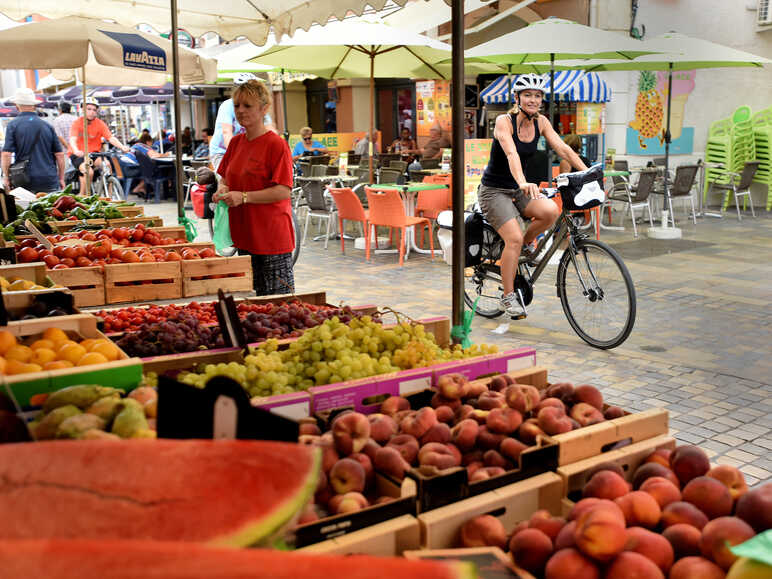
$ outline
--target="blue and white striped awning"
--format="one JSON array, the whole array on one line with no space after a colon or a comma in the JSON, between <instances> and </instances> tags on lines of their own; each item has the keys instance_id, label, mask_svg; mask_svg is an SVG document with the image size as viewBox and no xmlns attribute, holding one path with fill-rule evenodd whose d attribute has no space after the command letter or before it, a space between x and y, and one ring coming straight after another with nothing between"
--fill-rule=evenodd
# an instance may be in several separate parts
<instances>
[{"instance_id":1,"label":"blue and white striped awning","mask_svg":"<svg viewBox=\"0 0 772 579\"><path fill-rule=\"evenodd\" d=\"M558 100L592 102L608 102L611 97L611 90L598 74L593 72L589 73L577 70L555 71L555 92ZM507 104L510 100L507 93L510 85L506 74L497 79L481 92L480 96L485 104L500 103ZM549 79L546 86L546 93L548 98L550 92ZM517 75L512 75L511 84L515 82Z\"/></svg>"}]
</instances>

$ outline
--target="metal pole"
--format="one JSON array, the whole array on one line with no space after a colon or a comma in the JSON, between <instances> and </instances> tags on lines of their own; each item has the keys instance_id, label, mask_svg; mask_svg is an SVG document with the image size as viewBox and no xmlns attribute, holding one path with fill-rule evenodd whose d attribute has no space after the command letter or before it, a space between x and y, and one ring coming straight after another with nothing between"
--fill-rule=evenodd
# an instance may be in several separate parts
<instances>
[{"instance_id":1,"label":"metal pole","mask_svg":"<svg viewBox=\"0 0 772 579\"><path fill-rule=\"evenodd\" d=\"M663 180L663 185L664 197L667 202L670 214L671 224L675 227L674 213L672 206L672 200L670 195L668 179L669 159L669 153L671 138L670 126L671 120L671 106L672 84L672 70L673 64L669 62L668 79L668 84L667 107L668 112L667 116L665 138L665 164Z\"/></svg>"},{"instance_id":2,"label":"metal pole","mask_svg":"<svg viewBox=\"0 0 772 579\"><path fill-rule=\"evenodd\" d=\"M182 131L181 127L180 92L179 67L178 32L177 19L177 0L171 0L171 23L172 29L170 37L172 44L174 107L175 137L176 194L179 219L185 217L184 206L184 197L182 194L183 172L182 160L181 139ZM164 137L161 136L161 143Z\"/></svg>"},{"instance_id":3,"label":"metal pole","mask_svg":"<svg viewBox=\"0 0 772 579\"><path fill-rule=\"evenodd\" d=\"M287 105L287 96L286 85L284 75L284 70L282 67L281 71L282 97L283 120L284 124L284 137L287 142L289 142L289 135L290 135L288 126Z\"/></svg>"},{"instance_id":4,"label":"metal pole","mask_svg":"<svg viewBox=\"0 0 772 579\"><path fill-rule=\"evenodd\" d=\"M452 324L457 327L463 325L464 311L464 194L464 90L464 0L453 0L451 9L452 13L451 25L452 29L452 72L451 91L452 137L453 154L451 159L452 181L453 237L452 242Z\"/></svg>"},{"instance_id":5,"label":"metal pole","mask_svg":"<svg viewBox=\"0 0 772 579\"><path fill-rule=\"evenodd\" d=\"M507 98L508 108L511 108L512 104L512 93L511 70L511 64L507 64Z\"/></svg>"},{"instance_id":6,"label":"metal pole","mask_svg":"<svg viewBox=\"0 0 772 579\"><path fill-rule=\"evenodd\" d=\"M554 88L555 73L554 66L555 57L554 53L550 53L550 91L549 114L549 122L552 123L554 116L555 93ZM546 182L551 184L552 176L552 160L553 156L552 149L547 145L547 171Z\"/></svg>"},{"instance_id":7,"label":"metal pole","mask_svg":"<svg viewBox=\"0 0 772 579\"><path fill-rule=\"evenodd\" d=\"M374 81L374 57L375 59L374 47L371 47L370 60L370 122L368 147L369 183L373 183L373 157L375 150L373 141L374 137L373 131L374 125L374 102L375 98Z\"/></svg>"},{"instance_id":8,"label":"metal pole","mask_svg":"<svg viewBox=\"0 0 772 579\"><path fill-rule=\"evenodd\" d=\"M193 104L192 93L192 86L189 86L188 90L189 90L188 96L189 106L191 121L191 128L192 132L191 137L191 153L193 149L192 145L195 139L196 127L195 116Z\"/></svg>"},{"instance_id":9,"label":"metal pole","mask_svg":"<svg viewBox=\"0 0 772 579\"><path fill-rule=\"evenodd\" d=\"M82 95L83 125L84 156L85 172L85 191L81 191L81 195L87 196L90 195L90 168L88 148L88 122L86 116L86 106L87 90L85 69L85 65L82 69Z\"/></svg>"}]
</instances>

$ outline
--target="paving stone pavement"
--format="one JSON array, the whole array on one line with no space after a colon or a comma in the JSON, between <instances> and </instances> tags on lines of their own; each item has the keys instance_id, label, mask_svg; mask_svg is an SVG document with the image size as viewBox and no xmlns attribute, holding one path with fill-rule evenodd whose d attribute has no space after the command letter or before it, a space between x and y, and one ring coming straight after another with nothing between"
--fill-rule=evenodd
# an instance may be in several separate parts
<instances>
[{"instance_id":1,"label":"paving stone pavement","mask_svg":"<svg viewBox=\"0 0 772 579\"><path fill-rule=\"evenodd\" d=\"M634 331L623 345L611 351L600 351L585 344L571 331L554 290L554 268L549 266L535 287L535 296L527 319L510 323L502 335L491 331L510 320L475 318L471 339L476 342L496 343L501 349L529 346L536 348L538 364L548 367L550 379L594 384L602 390L607 401L634 412L659 406L669 411L671 434L682 442L700 445L716 463L739 466L751 485L772 479L772 359L770 355L772 310L772 214L760 210L754 220L748 211L740 223L733 212L720 219L700 218L696 226L684 219L681 208L676 210L684 238L679 244L645 238L646 225L640 225L641 237L634 239L628 217L626 232L602 231L601 239L618 248L630 271L636 286L638 311ZM331 240L326 251L322 241L312 242L309 238L295 267L296 291L326 290L329 303L388 305L411 316L451 315L451 270L438 253L432 262L429 257L412 253L401 268L395 254L380 254L365 262L364 253L347 240L345 254L341 253L340 242ZM176 222L174 204L147 205L145 213L163 216L167 225ZM205 223L199 220L199 241L208 237Z\"/></svg>"}]
</instances>

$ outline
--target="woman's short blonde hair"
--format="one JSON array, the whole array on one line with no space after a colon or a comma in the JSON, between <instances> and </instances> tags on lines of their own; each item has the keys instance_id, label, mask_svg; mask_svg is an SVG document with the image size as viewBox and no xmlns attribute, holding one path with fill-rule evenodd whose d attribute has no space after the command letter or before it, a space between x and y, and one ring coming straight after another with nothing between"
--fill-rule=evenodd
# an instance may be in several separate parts
<instances>
[{"instance_id":1,"label":"woman's short blonde hair","mask_svg":"<svg viewBox=\"0 0 772 579\"><path fill-rule=\"evenodd\" d=\"M232 98L234 101L243 99L256 101L262 106L270 104L271 100L270 92L263 82L253 79L243 84L236 86L232 94Z\"/></svg>"},{"instance_id":2,"label":"woman's short blonde hair","mask_svg":"<svg viewBox=\"0 0 772 579\"><path fill-rule=\"evenodd\" d=\"M301 136L305 136L311 134L313 132L311 127L305 126L300 129L299 133Z\"/></svg>"}]
</instances>

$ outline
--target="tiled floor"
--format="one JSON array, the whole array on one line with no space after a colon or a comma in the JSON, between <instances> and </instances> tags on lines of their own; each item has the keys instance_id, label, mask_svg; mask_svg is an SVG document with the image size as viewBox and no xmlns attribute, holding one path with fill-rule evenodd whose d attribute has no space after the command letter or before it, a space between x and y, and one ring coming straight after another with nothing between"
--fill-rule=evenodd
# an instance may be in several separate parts
<instances>
[{"instance_id":1,"label":"tiled floor","mask_svg":"<svg viewBox=\"0 0 772 579\"><path fill-rule=\"evenodd\" d=\"M551 378L599 386L608 401L633 411L662 406L670 412L671 433L681 441L701 445L715 462L740 466L751 484L772 479L772 360L770 344L772 315L772 217L763 210L755 220L748 213L741 223L730 213L723 219L699 218L696 226L682 219L683 241L668 246L669 242L649 240L644 235L634 241L629 221L625 232L603 232L602 239L620 248L636 284L638 312L635 328L627 342L613 351L599 351L583 343L569 327L554 291L554 268L548 269L535 289L535 297L526 320L511 323L502 335L491 331L509 320L476 318L473 327L473 341L496 343L502 348L533 346L538 350L538 363L549 368ZM395 255L381 254L366 264L363 253L347 241L346 254L341 254L339 242L331 242L328 249L310 240L302 249L295 271L296 291L326 290L330 302L387 304L414 317L451 314L451 269L439 256L434 260L413 254L400 269ZM168 224L176 221L173 204L150 205L145 213L163 216Z\"/></svg>"}]
</instances>

